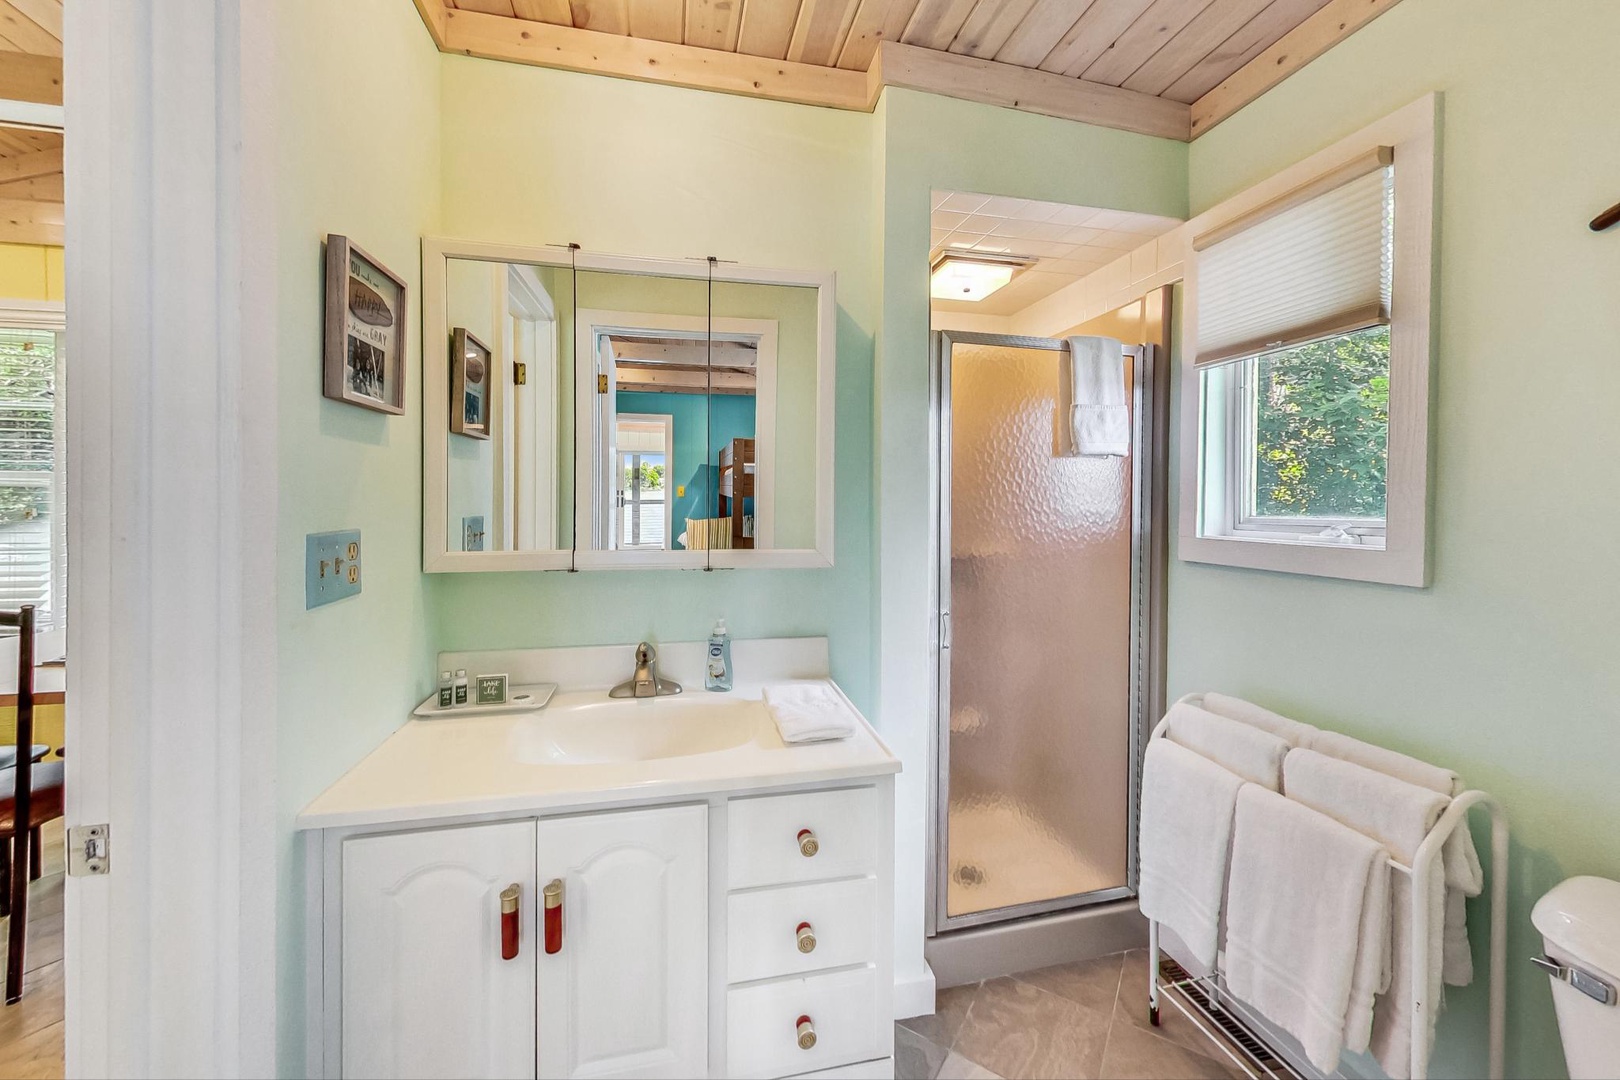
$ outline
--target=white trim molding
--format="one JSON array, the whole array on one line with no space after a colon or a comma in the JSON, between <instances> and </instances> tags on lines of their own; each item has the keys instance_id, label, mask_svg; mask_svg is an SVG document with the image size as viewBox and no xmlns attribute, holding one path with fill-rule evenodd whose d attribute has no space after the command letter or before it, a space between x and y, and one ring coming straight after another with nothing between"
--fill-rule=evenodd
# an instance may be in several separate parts
<instances>
[{"instance_id":1,"label":"white trim molding","mask_svg":"<svg viewBox=\"0 0 1620 1080\"><path fill-rule=\"evenodd\" d=\"M274 74L277 11L267 0L216 0L187 4L85 1L65 6L65 98L74 123L66 130L67 295L71 298L68 485L72 589L68 635L66 826L110 823L110 873L67 878L65 901L65 1069L69 1076L265 1076L275 1074L275 884L277 392Z\"/></svg>"},{"instance_id":2,"label":"white trim molding","mask_svg":"<svg viewBox=\"0 0 1620 1080\"><path fill-rule=\"evenodd\" d=\"M1214 497L1225 463L1210 460L1228 442L1208 427L1227 410L1204 408L1201 373L1195 364L1198 310L1198 257L1187 254L1182 347L1180 441L1180 510L1178 558L1187 561L1416 587L1428 585L1430 486L1430 385L1434 354L1438 199L1436 144L1440 99L1432 93L1194 218L1182 227L1185 237L1207 234L1383 146L1394 147L1395 203L1386 518L1383 544L1307 540L1281 532L1213 533L1199 527L1207 496Z\"/></svg>"}]
</instances>

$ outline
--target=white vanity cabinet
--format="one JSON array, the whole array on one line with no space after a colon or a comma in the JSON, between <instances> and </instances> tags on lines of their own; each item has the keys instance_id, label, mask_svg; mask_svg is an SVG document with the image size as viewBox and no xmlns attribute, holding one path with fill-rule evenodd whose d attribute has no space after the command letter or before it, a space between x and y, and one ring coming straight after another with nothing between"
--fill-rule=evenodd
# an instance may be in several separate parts
<instances>
[{"instance_id":1,"label":"white vanity cabinet","mask_svg":"<svg viewBox=\"0 0 1620 1080\"><path fill-rule=\"evenodd\" d=\"M342 1075L352 1077L534 1077L536 937L534 933L535 821L515 822L355 837L342 843L341 975ZM520 947L514 959L502 959L500 893L511 884L520 885Z\"/></svg>"},{"instance_id":2,"label":"white vanity cabinet","mask_svg":"<svg viewBox=\"0 0 1620 1080\"><path fill-rule=\"evenodd\" d=\"M427 821L323 828L312 859L322 977L311 1072L342 1077L705 1077L892 1076L892 936L893 778L882 774L824 785L716 793L628 807L545 809L460 823ZM518 884L520 937L514 958L502 959L500 892ZM561 885L561 948L546 953L543 889L553 880Z\"/></svg>"}]
</instances>

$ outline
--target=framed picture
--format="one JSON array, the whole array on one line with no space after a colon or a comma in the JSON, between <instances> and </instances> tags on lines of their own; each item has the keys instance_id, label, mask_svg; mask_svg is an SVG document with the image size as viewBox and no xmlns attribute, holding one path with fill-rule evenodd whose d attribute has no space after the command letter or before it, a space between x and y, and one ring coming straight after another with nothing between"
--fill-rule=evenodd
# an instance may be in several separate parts
<instances>
[{"instance_id":1,"label":"framed picture","mask_svg":"<svg viewBox=\"0 0 1620 1080\"><path fill-rule=\"evenodd\" d=\"M407 284L347 238L336 234L327 236L324 356L324 397L391 414L404 413Z\"/></svg>"},{"instance_id":2,"label":"framed picture","mask_svg":"<svg viewBox=\"0 0 1620 1080\"><path fill-rule=\"evenodd\" d=\"M455 327L452 332L451 392L450 397L450 428L452 432L482 439L489 439L490 382L492 353L488 347L463 327Z\"/></svg>"}]
</instances>

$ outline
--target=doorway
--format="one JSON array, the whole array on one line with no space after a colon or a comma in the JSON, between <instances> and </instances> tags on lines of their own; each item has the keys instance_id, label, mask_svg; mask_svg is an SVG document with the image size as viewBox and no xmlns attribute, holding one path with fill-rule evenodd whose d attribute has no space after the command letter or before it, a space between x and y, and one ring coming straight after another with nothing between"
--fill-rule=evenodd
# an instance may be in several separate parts
<instances>
[{"instance_id":1,"label":"doorway","mask_svg":"<svg viewBox=\"0 0 1620 1080\"><path fill-rule=\"evenodd\" d=\"M672 538L669 528L669 483L675 475L674 418L672 414L647 414L619 413L616 418L614 450L617 460L615 478L617 482L614 545L616 549L669 550Z\"/></svg>"},{"instance_id":2,"label":"doorway","mask_svg":"<svg viewBox=\"0 0 1620 1080\"><path fill-rule=\"evenodd\" d=\"M1152 345L1126 345L1123 356L1133 432L1130 453L1124 457L1077 456L1065 444L1069 350L1064 340L939 330L934 339L934 390L938 421L937 617L937 758L931 932L938 933L1129 898L1134 894L1137 791L1142 742L1150 700L1149 615L1154 476L1151 397L1156 351Z\"/></svg>"}]
</instances>

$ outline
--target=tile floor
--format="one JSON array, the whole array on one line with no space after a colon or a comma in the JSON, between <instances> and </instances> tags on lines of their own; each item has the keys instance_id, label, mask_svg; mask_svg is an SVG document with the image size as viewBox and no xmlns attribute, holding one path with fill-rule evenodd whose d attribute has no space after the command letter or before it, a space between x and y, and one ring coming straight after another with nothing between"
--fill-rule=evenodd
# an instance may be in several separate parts
<instances>
[{"instance_id":1,"label":"tile floor","mask_svg":"<svg viewBox=\"0 0 1620 1080\"><path fill-rule=\"evenodd\" d=\"M41 879L31 884L28 940L23 998L15 1005L0 1005L0 1076L17 1080L54 1080L64 1075L63 1048L63 890L65 874L62 822L60 818L42 827L45 860ZM0 979L4 969L6 919L0 919Z\"/></svg>"},{"instance_id":2,"label":"tile floor","mask_svg":"<svg viewBox=\"0 0 1620 1080\"><path fill-rule=\"evenodd\" d=\"M1135 951L1018 974L939 992L936 1013L896 1024L896 1075L899 1080L1011 1080L1137 1078L1211 1078L1217 1080L1243 1076L1213 1042L1170 1005L1162 1011L1160 1028L1152 1028L1146 1019L1147 977L1145 952Z\"/></svg>"}]
</instances>

